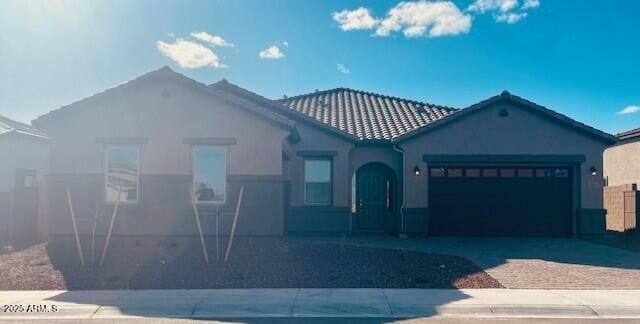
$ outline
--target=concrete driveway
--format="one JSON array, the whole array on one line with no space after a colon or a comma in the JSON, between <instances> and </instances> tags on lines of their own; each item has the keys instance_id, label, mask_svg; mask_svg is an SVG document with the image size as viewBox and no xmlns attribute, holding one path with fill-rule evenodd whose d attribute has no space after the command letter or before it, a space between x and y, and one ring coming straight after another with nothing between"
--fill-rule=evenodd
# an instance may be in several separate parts
<instances>
[{"instance_id":1,"label":"concrete driveway","mask_svg":"<svg viewBox=\"0 0 640 324\"><path fill-rule=\"evenodd\" d=\"M434 253L462 256L474 262L507 288L572 289L640 289L640 254L623 250L572 239L518 238L447 238L399 239L391 237L364 237L335 238L342 243L359 244L384 248L395 248Z\"/></svg>"}]
</instances>

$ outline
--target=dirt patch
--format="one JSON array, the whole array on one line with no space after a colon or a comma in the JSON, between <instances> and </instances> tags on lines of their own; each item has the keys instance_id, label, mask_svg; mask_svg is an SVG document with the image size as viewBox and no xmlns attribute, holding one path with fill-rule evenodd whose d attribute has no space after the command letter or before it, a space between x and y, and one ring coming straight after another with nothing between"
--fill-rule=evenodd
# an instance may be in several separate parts
<instances>
[{"instance_id":1,"label":"dirt patch","mask_svg":"<svg viewBox=\"0 0 640 324\"><path fill-rule=\"evenodd\" d=\"M0 289L186 289L209 288L447 288L501 288L501 284L465 258L453 256L346 245L309 243L283 238L238 238L235 242L229 263L216 262L215 243L210 244L209 254L212 262L205 265L198 240L181 238L168 240L114 240L103 268L92 266L80 267L73 242L59 242L55 244L39 244L23 251L0 255ZM220 259L223 259L225 242L220 242ZM100 253L96 252L95 261L99 260Z\"/></svg>"}]
</instances>

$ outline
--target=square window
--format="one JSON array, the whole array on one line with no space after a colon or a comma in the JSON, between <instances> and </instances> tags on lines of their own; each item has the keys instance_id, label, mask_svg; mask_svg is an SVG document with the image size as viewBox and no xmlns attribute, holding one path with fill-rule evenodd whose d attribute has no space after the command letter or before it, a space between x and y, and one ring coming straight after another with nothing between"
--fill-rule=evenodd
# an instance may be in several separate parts
<instances>
[{"instance_id":1,"label":"square window","mask_svg":"<svg viewBox=\"0 0 640 324\"><path fill-rule=\"evenodd\" d=\"M466 177L475 178L480 177L480 169L474 168L470 168L465 170Z\"/></svg>"},{"instance_id":2,"label":"square window","mask_svg":"<svg viewBox=\"0 0 640 324\"><path fill-rule=\"evenodd\" d=\"M518 177L523 178L529 178L533 177L533 170L531 169L518 169Z\"/></svg>"},{"instance_id":3,"label":"square window","mask_svg":"<svg viewBox=\"0 0 640 324\"><path fill-rule=\"evenodd\" d=\"M549 175L549 170L547 169L536 169L535 172L535 176L541 178L550 176Z\"/></svg>"},{"instance_id":4,"label":"square window","mask_svg":"<svg viewBox=\"0 0 640 324\"><path fill-rule=\"evenodd\" d=\"M332 159L309 159L305 161L305 203L311 205L327 205L331 204L332 188Z\"/></svg>"},{"instance_id":5,"label":"square window","mask_svg":"<svg viewBox=\"0 0 640 324\"><path fill-rule=\"evenodd\" d=\"M515 177L515 170L513 169L501 169L500 172L500 176L504 178L510 178Z\"/></svg>"},{"instance_id":6,"label":"square window","mask_svg":"<svg viewBox=\"0 0 640 324\"><path fill-rule=\"evenodd\" d=\"M494 168L490 169L483 169L482 173L483 175L483 177L492 178L498 177L497 176L497 169L493 169Z\"/></svg>"},{"instance_id":7,"label":"square window","mask_svg":"<svg viewBox=\"0 0 640 324\"><path fill-rule=\"evenodd\" d=\"M569 171L568 173L568 169L564 168L555 168L553 172L553 176L559 178L564 178L568 177Z\"/></svg>"},{"instance_id":8,"label":"square window","mask_svg":"<svg viewBox=\"0 0 640 324\"><path fill-rule=\"evenodd\" d=\"M226 148L222 147L199 147L193 149L193 191L195 196L195 200L200 203L221 203L225 201L226 195L226 187L227 165Z\"/></svg>"},{"instance_id":9,"label":"square window","mask_svg":"<svg viewBox=\"0 0 640 324\"><path fill-rule=\"evenodd\" d=\"M462 177L462 169L460 168L449 168L447 171L448 178L449 177Z\"/></svg>"},{"instance_id":10,"label":"square window","mask_svg":"<svg viewBox=\"0 0 640 324\"><path fill-rule=\"evenodd\" d=\"M445 176L445 172L444 168L438 167L433 167L431 168L430 169L430 176L433 177L443 177Z\"/></svg>"},{"instance_id":11,"label":"square window","mask_svg":"<svg viewBox=\"0 0 640 324\"><path fill-rule=\"evenodd\" d=\"M139 147L108 147L106 153L105 188L105 200L108 202L115 202L118 196L118 192L121 192L120 197L120 201L125 202L137 202L139 198Z\"/></svg>"},{"instance_id":12,"label":"square window","mask_svg":"<svg viewBox=\"0 0 640 324\"><path fill-rule=\"evenodd\" d=\"M35 174L26 174L23 179L24 179L23 187L26 188L30 188L35 187L35 182L36 184L35 178Z\"/></svg>"}]
</instances>

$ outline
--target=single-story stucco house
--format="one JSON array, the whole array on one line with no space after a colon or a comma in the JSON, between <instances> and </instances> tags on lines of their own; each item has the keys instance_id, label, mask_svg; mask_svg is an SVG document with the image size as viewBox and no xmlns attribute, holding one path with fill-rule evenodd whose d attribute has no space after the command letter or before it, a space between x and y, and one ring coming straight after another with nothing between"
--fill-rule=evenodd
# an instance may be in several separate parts
<instances>
[{"instance_id":1,"label":"single-story stucco house","mask_svg":"<svg viewBox=\"0 0 640 324\"><path fill-rule=\"evenodd\" d=\"M236 233L243 235L278 235L306 232L384 232L396 234L534 236L572 237L584 232L601 231L604 226L602 163L602 151L617 138L505 91L462 110L346 88L340 88L271 100L223 80L207 86L164 67L118 86L43 115L32 122L51 137L51 236L72 234L64 188L70 187L79 209L94 210L99 206L112 208L118 191L124 193L114 235L197 235L191 203L194 194L207 236L216 233L215 215L219 216L220 233L227 233L241 185L245 191Z\"/></svg>"},{"instance_id":2,"label":"single-story stucco house","mask_svg":"<svg viewBox=\"0 0 640 324\"><path fill-rule=\"evenodd\" d=\"M604 197L604 206L607 212L607 230L623 232L637 229L638 215L637 209L640 201L640 197L637 186L640 182L640 128L631 130L617 134L619 142L605 150L603 158L604 168L603 176L605 180Z\"/></svg>"},{"instance_id":3,"label":"single-story stucco house","mask_svg":"<svg viewBox=\"0 0 640 324\"><path fill-rule=\"evenodd\" d=\"M0 163L0 244L38 239L46 239L46 197L45 184L48 167L48 138L46 134L28 125L0 115L0 150L1 154Z\"/></svg>"}]
</instances>

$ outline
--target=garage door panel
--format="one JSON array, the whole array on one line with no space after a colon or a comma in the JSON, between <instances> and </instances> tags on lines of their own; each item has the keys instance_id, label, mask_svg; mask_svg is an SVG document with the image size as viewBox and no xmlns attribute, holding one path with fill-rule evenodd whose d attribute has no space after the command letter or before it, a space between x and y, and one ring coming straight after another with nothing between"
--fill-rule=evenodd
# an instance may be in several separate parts
<instances>
[{"instance_id":1,"label":"garage door panel","mask_svg":"<svg viewBox=\"0 0 640 324\"><path fill-rule=\"evenodd\" d=\"M430 169L429 201L430 209L429 230L432 235L513 236L570 236L572 223L571 182L570 168L566 167L504 166L497 167L459 166L451 167L443 166L435 173Z\"/></svg>"}]
</instances>

